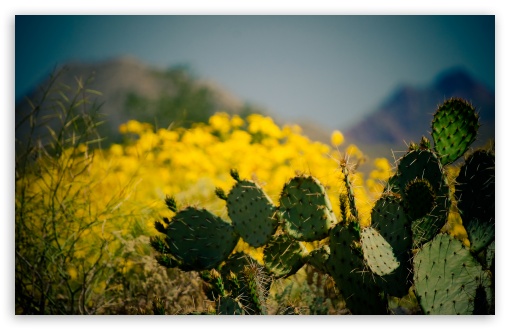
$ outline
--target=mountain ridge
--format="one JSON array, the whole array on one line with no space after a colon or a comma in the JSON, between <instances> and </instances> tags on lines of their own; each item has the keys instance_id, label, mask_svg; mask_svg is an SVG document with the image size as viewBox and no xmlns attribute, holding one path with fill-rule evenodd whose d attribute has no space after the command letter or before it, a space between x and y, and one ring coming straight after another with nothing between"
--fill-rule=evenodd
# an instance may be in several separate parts
<instances>
[{"instance_id":1,"label":"mountain ridge","mask_svg":"<svg viewBox=\"0 0 510 330\"><path fill-rule=\"evenodd\" d=\"M422 136L430 138L430 126L434 113L439 105L451 97L463 98L473 104L480 116L481 125L478 142L473 146L479 146L485 144L489 139L495 140L495 93L490 89L474 79L467 71L461 68L454 68L441 72L432 83L424 87L418 87L406 85L400 87L366 117L344 132L346 140L362 147L369 148L374 156L388 157L391 151L386 151L374 149L373 145L387 146L394 150L400 150L405 149L406 145L412 141L418 143Z\"/></svg>"},{"instance_id":2,"label":"mountain ridge","mask_svg":"<svg viewBox=\"0 0 510 330\"><path fill-rule=\"evenodd\" d=\"M86 84L86 89L98 91L98 94L89 95L91 103L101 104L100 112L105 118L105 123L99 127L100 135L109 139L108 143L119 142L121 138L118 129L119 125L133 119L148 122L158 127L167 127L175 123L186 127L197 121L204 121L215 112L222 111L233 114L240 114L256 111L255 107L247 105L235 96L214 82L197 78L185 67L174 67L164 70L149 66L133 57L117 57L97 62L84 62L78 61L68 62L55 70L54 75L59 75L58 84L52 87L54 90L41 107L48 113L41 113L41 117L49 115L51 111L57 104L56 99L60 99L59 93L64 93L66 98L72 98L75 87L80 84L79 80ZM36 104L42 99L44 90L50 85L51 77L38 84L23 100L16 103L16 140L24 140L29 131L27 125L17 125L31 112L30 100ZM50 125L53 129L59 126L54 120ZM41 131L38 135L47 134Z\"/></svg>"}]
</instances>

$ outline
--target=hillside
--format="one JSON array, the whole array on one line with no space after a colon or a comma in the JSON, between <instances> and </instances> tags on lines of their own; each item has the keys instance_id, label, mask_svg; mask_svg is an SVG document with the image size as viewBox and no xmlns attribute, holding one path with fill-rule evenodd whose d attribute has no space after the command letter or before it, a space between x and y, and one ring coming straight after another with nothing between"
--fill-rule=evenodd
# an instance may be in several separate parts
<instances>
[{"instance_id":1,"label":"hillside","mask_svg":"<svg viewBox=\"0 0 510 330\"><path fill-rule=\"evenodd\" d=\"M100 105L104 123L100 126L101 136L107 137L106 144L119 141L118 126L131 118L151 123L156 127L165 127L176 125L187 127L194 122L206 121L213 112L222 111L244 115L258 110L249 106L213 82L199 79L193 76L186 67L176 67L164 70L148 66L133 58L125 57L100 62L86 63L69 63L55 71L60 77L43 104L40 117L46 117L58 104L55 99L62 99L58 92L62 92L71 100L77 87L77 81L81 79L89 89L100 92L100 94L89 94L89 110L92 104ZM36 103L43 97L42 91L48 88L49 79L40 84L26 99L19 101L16 105L16 126L31 111L29 100ZM16 139L24 139L29 131L26 123L16 128ZM48 120L51 127L58 127L58 120ZM42 131L35 134L46 134Z\"/></svg>"}]
</instances>

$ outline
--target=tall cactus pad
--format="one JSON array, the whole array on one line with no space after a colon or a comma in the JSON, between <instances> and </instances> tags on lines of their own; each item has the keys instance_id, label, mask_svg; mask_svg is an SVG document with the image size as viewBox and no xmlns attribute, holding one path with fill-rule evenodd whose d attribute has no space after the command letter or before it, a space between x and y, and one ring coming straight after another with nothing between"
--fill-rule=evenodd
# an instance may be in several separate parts
<instances>
[{"instance_id":1,"label":"tall cactus pad","mask_svg":"<svg viewBox=\"0 0 510 330\"><path fill-rule=\"evenodd\" d=\"M495 209L495 156L492 151L482 150L477 150L467 158L461 168L458 176L456 180L455 193L458 203L458 207L463 216L463 222L472 218L490 221L494 221Z\"/></svg>"},{"instance_id":2,"label":"tall cactus pad","mask_svg":"<svg viewBox=\"0 0 510 330\"><path fill-rule=\"evenodd\" d=\"M286 235L278 235L272 239L264 249L264 260L265 266L276 278L287 277L296 273L305 263L308 252L302 243L295 241L290 237Z\"/></svg>"},{"instance_id":3,"label":"tall cactus pad","mask_svg":"<svg viewBox=\"0 0 510 330\"><path fill-rule=\"evenodd\" d=\"M231 190L228 196L227 201L228 214L233 223L234 229L243 239L247 243L256 248L265 245L276 231L278 225L277 210L269 197L256 183L245 180L239 180Z\"/></svg>"},{"instance_id":4,"label":"tall cactus pad","mask_svg":"<svg viewBox=\"0 0 510 330\"><path fill-rule=\"evenodd\" d=\"M391 246L377 230L371 227L366 227L361 232L361 244L365 261L373 273L382 276L390 274L398 268L400 264L398 260L396 259Z\"/></svg>"},{"instance_id":5,"label":"tall cactus pad","mask_svg":"<svg viewBox=\"0 0 510 330\"><path fill-rule=\"evenodd\" d=\"M180 268L187 270L194 270L199 271L213 268L217 266L229 256L238 242L239 237L234 231L232 225L228 222L216 216L204 209L198 209L189 207L178 212L172 219L166 229L167 233L165 239L170 253L181 264Z\"/></svg>"},{"instance_id":6,"label":"tall cactus pad","mask_svg":"<svg viewBox=\"0 0 510 330\"><path fill-rule=\"evenodd\" d=\"M411 227L411 223L405 212L401 201L398 196L390 193L391 194L385 194L378 199L373 207L371 215L372 227L378 230L385 239L391 245L397 259L401 262L408 259L408 254L412 247Z\"/></svg>"},{"instance_id":7,"label":"tall cactus pad","mask_svg":"<svg viewBox=\"0 0 510 330\"><path fill-rule=\"evenodd\" d=\"M391 275L384 276L382 279L375 278L377 282L390 296L401 297L407 294L409 288L412 284L412 272L411 257L412 241L411 222L405 212L400 199L397 195L390 193L386 193L376 202L372 210L371 218L373 227L379 231L379 232L391 246L394 254L400 265Z\"/></svg>"},{"instance_id":8,"label":"tall cactus pad","mask_svg":"<svg viewBox=\"0 0 510 330\"><path fill-rule=\"evenodd\" d=\"M440 162L435 153L429 150L418 149L410 151L401 159L398 167L399 189L401 192L405 192L408 185L417 179L421 180L425 180L429 182L435 196L434 205L431 211L424 216L415 220L412 225L413 237L413 242L416 248L420 246L434 237L444 225L446 223L450 206L449 189L443 167ZM404 200L409 209L413 207L414 200Z\"/></svg>"},{"instance_id":9,"label":"tall cactus pad","mask_svg":"<svg viewBox=\"0 0 510 330\"><path fill-rule=\"evenodd\" d=\"M438 234L433 240L423 245L422 249L414 257L414 279L417 298L425 314L444 314L448 315L461 314L472 314L474 309L474 298L483 274L482 268L469 251L461 242L446 234Z\"/></svg>"},{"instance_id":10,"label":"tall cactus pad","mask_svg":"<svg viewBox=\"0 0 510 330\"><path fill-rule=\"evenodd\" d=\"M285 184L280 196L280 211L282 216L285 221L285 229L288 234L299 241L311 241L323 239L327 236L329 230L337 221L332 209L330 201L325 189L318 180L310 176L297 176Z\"/></svg>"},{"instance_id":11,"label":"tall cactus pad","mask_svg":"<svg viewBox=\"0 0 510 330\"><path fill-rule=\"evenodd\" d=\"M330 257L328 258L327 267L345 301L348 308L354 314L384 314L387 312L385 303L380 295L380 291L369 272L365 267L361 256L361 252L356 245L358 245L359 233L350 225L345 227L342 223L338 223L330 232Z\"/></svg>"},{"instance_id":12,"label":"tall cactus pad","mask_svg":"<svg viewBox=\"0 0 510 330\"><path fill-rule=\"evenodd\" d=\"M476 252L482 249L486 246L494 239L495 231L495 156L492 151L482 150L477 150L467 158L460 170L455 188L455 194L458 201L458 207L462 216L463 224L466 228L471 245L472 250Z\"/></svg>"},{"instance_id":13,"label":"tall cactus pad","mask_svg":"<svg viewBox=\"0 0 510 330\"><path fill-rule=\"evenodd\" d=\"M441 163L445 165L453 162L463 155L476 138L477 133L479 126L479 117L472 105L461 99L455 97L444 102L436 111L432 123L432 135L434 142L435 151L440 155Z\"/></svg>"}]
</instances>

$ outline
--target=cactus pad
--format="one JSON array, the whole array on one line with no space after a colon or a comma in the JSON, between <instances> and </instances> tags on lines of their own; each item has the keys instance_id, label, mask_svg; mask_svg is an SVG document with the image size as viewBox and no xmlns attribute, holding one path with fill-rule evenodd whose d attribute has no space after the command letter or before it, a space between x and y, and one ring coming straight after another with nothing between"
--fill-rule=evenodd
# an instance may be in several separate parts
<instances>
[{"instance_id":1,"label":"cactus pad","mask_svg":"<svg viewBox=\"0 0 510 330\"><path fill-rule=\"evenodd\" d=\"M327 273L328 272L327 267L328 260L330 255L330 247L327 245L325 245L312 251L309 255L308 260L307 258L307 263L311 265L317 269L325 273Z\"/></svg>"},{"instance_id":2,"label":"cactus pad","mask_svg":"<svg viewBox=\"0 0 510 330\"><path fill-rule=\"evenodd\" d=\"M460 241L446 234L438 234L433 240L423 245L422 249L414 257L414 279L417 298L425 314L472 314L474 307L474 298L482 276L483 276L482 267Z\"/></svg>"},{"instance_id":3,"label":"cactus pad","mask_svg":"<svg viewBox=\"0 0 510 330\"><path fill-rule=\"evenodd\" d=\"M228 214L233 223L234 229L243 239L247 243L256 248L265 245L275 232L278 224L277 215L277 210L269 197L256 183L245 180L239 180L231 190L228 196L227 201Z\"/></svg>"},{"instance_id":4,"label":"cactus pad","mask_svg":"<svg viewBox=\"0 0 510 330\"><path fill-rule=\"evenodd\" d=\"M401 297L407 294L408 290L411 285L412 274L411 257L412 242L411 223L405 212L400 199L396 194L386 193L377 201L372 210L372 226L379 231L379 232L391 246L396 259L401 264L392 274L384 276L380 279L376 277L377 283L389 294L396 297Z\"/></svg>"},{"instance_id":5,"label":"cactus pad","mask_svg":"<svg viewBox=\"0 0 510 330\"><path fill-rule=\"evenodd\" d=\"M170 254L180 263L179 267L185 270L203 270L210 269L217 266L229 256L238 242L239 237L234 231L232 225L228 222L216 216L204 209L198 209L189 207L178 212L172 219L167 227L167 232L165 240Z\"/></svg>"},{"instance_id":6,"label":"cactus pad","mask_svg":"<svg viewBox=\"0 0 510 330\"><path fill-rule=\"evenodd\" d=\"M287 277L296 273L305 263L308 252L302 243L295 241L290 237L286 235L278 235L272 239L264 249L264 260L265 266L276 278Z\"/></svg>"},{"instance_id":7,"label":"cactus pad","mask_svg":"<svg viewBox=\"0 0 510 330\"><path fill-rule=\"evenodd\" d=\"M399 186L400 192L405 192L408 185L417 179L428 181L435 197L432 210L424 216L413 221L412 226L414 247L418 247L433 238L446 223L450 206L449 189L443 167L435 153L429 150L418 149L418 150L409 151L400 161L398 168ZM406 207L409 209L414 208L413 203L420 203L419 201L413 200L405 200Z\"/></svg>"},{"instance_id":8,"label":"cactus pad","mask_svg":"<svg viewBox=\"0 0 510 330\"><path fill-rule=\"evenodd\" d=\"M476 252L482 249L490 243L495 238L495 159L493 151L477 150L467 158L460 170L455 188L455 194L458 201L458 207L471 244L471 249Z\"/></svg>"},{"instance_id":9,"label":"cactus pad","mask_svg":"<svg viewBox=\"0 0 510 330\"><path fill-rule=\"evenodd\" d=\"M453 98L446 101L436 110L432 124L432 135L434 142L434 149L440 155L441 163L445 165L453 162L463 155L476 138L477 133L479 126L479 117L472 105L461 99L457 98Z\"/></svg>"},{"instance_id":10,"label":"cactus pad","mask_svg":"<svg viewBox=\"0 0 510 330\"><path fill-rule=\"evenodd\" d=\"M395 257L391 246L377 230L371 227L366 227L361 232L361 244L365 261L374 274L381 276L390 274L398 268L400 264Z\"/></svg>"},{"instance_id":11,"label":"cactus pad","mask_svg":"<svg viewBox=\"0 0 510 330\"><path fill-rule=\"evenodd\" d=\"M310 176L297 176L285 184L280 196L280 211L285 222L285 229L288 234L297 240L302 241L311 241L323 239L327 236L329 230L337 221L325 189L318 180Z\"/></svg>"},{"instance_id":12,"label":"cactus pad","mask_svg":"<svg viewBox=\"0 0 510 330\"><path fill-rule=\"evenodd\" d=\"M353 225L345 226L340 222L330 231L330 257L328 258L327 267L345 301L347 306L353 314L386 314L386 305L380 295L380 290L365 267L361 256L361 252L357 246L358 242L358 231L351 226Z\"/></svg>"},{"instance_id":13,"label":"cactus pad","mask_svg":"<svg viewBox=\"0 0 510 330\"><path fill-rule=\"evenodd\" d=\"M416 178L407 184L405 188L404 195L404 200L407 201L407 207L406 212L411 219L417 219L421 218L425 216L432 211L435 204L435 194L433 189L431 185L427 180Z\"/></svg>"},{"instance_id":14,"label":"cactus pad","mask_svg":"<svg viewBox=\"0 0 510 330\"><path fill-rule=\"evenodd\" d=\"M490 243L494 241L495 237L495 227L494 223L489 223L476 219L472 219L464 224L470 243L470 248L475 254L479 252L483 249L487 247Z\"/></svg>"}]
</instances>

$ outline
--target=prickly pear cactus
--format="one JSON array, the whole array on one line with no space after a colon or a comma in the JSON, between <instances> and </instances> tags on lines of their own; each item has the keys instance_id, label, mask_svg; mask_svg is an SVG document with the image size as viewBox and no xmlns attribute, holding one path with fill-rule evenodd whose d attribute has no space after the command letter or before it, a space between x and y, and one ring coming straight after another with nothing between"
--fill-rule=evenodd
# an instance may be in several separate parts
<instances>
[{"instance_id":1,"label":"prickly pear cactus","mask_svg":"<svg viewBox=\"0 0 510 330\"><path fill-rule=\"evenodd\" d=\"M225 280L225 289L233 294L232 295L238 297L246 314L267 314L266 301L272 281L269 275L260 263L245 253L240 252L232 255L226 260L225 264L221 266L220 271L222 276Z\"/></svg>"},{"instance_id":2,"label":"prickly pear cactus","mask_svg":"<svg viewBox=\"0 0 510 330\"><path fill-rule=\"evenodd\" d=\"M372 278L372 276L365 267L359 242L360 233L353 223L346 225L339 223L330 231L330 255L327 262L327 267L347 305L352 314L386 314L387 308L379 289Z\"/></svg>"},{"instance_id":3,"label":"prickly pear cactus","mask_svg":"<svg viewBox=\"0 0 510 330\"><path fill-rule=\"evenodd\" d=\"M365 262L374 274L381 276L388 275L395 271L399 266L400 264L394 255L392 247L376 229L371 227L361 229L361 245Z\"/></svg>"},{"instance_id":4,"label":"prickly pear cactus","mask_svg":"<svg viewBox=\"0 0 510 330\"><path fill-rule=\"evenodd\" d=\"M159 252L163 254L157 259L164 267L178 267L185 271L194 270L199 271L213 268L217 266L229 256L238 242L239 236L234 232L233 227L230 223L216 216L204 209L197 209L193 207L187 207L177 213L167 225L166 227L158 221L156 227L160 231L164 232L166 236L163 240L156 238L152 239L152 246Z\"/></svg>"},{"instance_id":5,"label":"prickly pear cactus","mask_svg":"<svg viewBox=\"0 0 510 330\"><path fill-rule=\"evenodd\" d=\"M325 273L328 273L327 265L330 254L330 249L329 245L325 245L321 247L314 250L310 253L308 258L307 261L308 264Z\"/></svg>"},{"instance_id":6,"label":"prickly pear cactus","mask_svg":"<svg viewBox=\"0 0 510 330\"><path fill-rule=\"evenodd\" d=\"M345 186L346 192L345 197L348 202L349 206L349 210L352 217L355 221L359 221L359 217L356 206L354 190L350 179L351 173L349 169L346 161L344 161L340 164L340 168L343 175L343 181ZM344 219L348 218L344 216ZM341 204L343 203L341 200Z\"/></svg>"},{"instance_id":7,"label":"prickly pear cactus","mask_svg":"<svg viewBox=\"0 0 510 330\"><path fill-rule=\"evenodd\" d=\"M455 195L458 201L457 205L461 213L463 224L466 229L471 245L471 249L476 253L483 249L494 240L495 236L495 158L494 153L490 150L477 150L467 158L461 168L458 176L456 180Z\"/></svg>"},{"instance_id":8,"label":"prickly pear cactus","mask_svg":"<svg viewBox=\"0 0 510 330\"><path fill-rule=\"evenodd\" d=\"M404 193L404 198L407 202L408 200L406 212L409 217L414 220L424 217L432 211L435 205L436 199L434 189L428 180L424 179L416 178L408 183L405 188Z\"/></svg>"},{"instance_id":9,"label":"prickly pear cactus","mask_svg":"<svg viewBox=\"0 0 510 330\"><path fill-rule=\"evenodd\" d=\"M429 149L418 149L409 151L400 161L398 168L399 192L409 192L403 195L406 209L413 209L415 203L421 204L421 200L409 199L404 198L411 197L409 185L416 183L416 179L422 180L426 180L432 188L432 192L435 197L432 209L425 216L415 219L412 224L413 238L414 247L418 247L433 238L446 223L451 202L449 196L449 189L444 170L436 154Z\"/></svg>"},{"instance_id":10,"label":"prickly pear cactus","mask_svg":"<svg viewBox=\"0 0 510 330\"><path fill-rule=\"evenodd\" d=\"M277 208L273 204L269 196L254 182L246 180L240 180L239 177L234 175L238 180L226 198L227 204L228 214L233 223L234 229L243 239L247 243L256 248L265 245L276 231L278 224Z\"/></svg>"},{"instance_id":11,"label":"prickly pear cactus","mask_svg":"<svg viewBox=\"0 0 510 330\"><path fill-rule=\"evenodd\" d=\"M397 195L390 193L382 195L376 202L372 210L371 216L372 226L379 231L382 236L386 239L392 247L394 253L398 260L402 262L409 257L409 252L412 247L411 226L411 222L406 213L400 199Z\"/></svg>"},{"instance_id":12,"label":"prickly pear cactus","mask_svg":"<svg viewBox=\"0 0 510 330\"><path fill-rule=\"evenodd\" d=\"M225 297L221 297L219 300L217 307L217 314L220 315L245 315L245 311L241 302L240 301L239 297L235 298L231 296L227 296Z\"/></svg>"},{"instance_id":13,"label":"prickly pear cactus","mask_svg":"<svg viewBox=\"0 0 510 330\"><path fill-rule=\"evenodd\" d=\"M433 240L423 245L422 249L414 257L414 276L416 295L425 314L445 314L449 315L460 314L472 314L474 310L474 298L479 285L485 276L481 266L461 242L447 234L437 234Z\"/></svg>"},{"instance_id":14,"label":"prickly pear cactus","mask_svg":"<svg viewBox=\"0 0 510 330\"><path fill-rule=\"evenodd\" d=\"M393 254L400 265L390 274L381 277L383 278L375 277L376 281L387 294L397 297L401 297L407 294L412 284L412 271L411 256L412 242L411 221L405 211L400 198L396 194L390 193L384 193L376 202L371 212L372 227L379 231L382 237L391 245Z\"/></svg>"},{"instance_id":15,"label":"prickly pear cactus","mask_svg":"<svg viewBox=\"0 0 510 330\"><path fill-rule=\"evenodd\" d=\"M296 176L285 184L280 196L280 211L285 222L285 231L292 237L300 241L313 241L322 239L326 237L330 228L337 222L336 218L332 210L331 204L325 189L318 180L311 176Z\"/></svg>"},{"instance_id":16,"label":"prickly pear cactus","mask_svg":"<svg viewBox=\"0 0 510 330\"><path fill-rule=\"evenodd\" d=\"M305 246L300 242L294 240L290 237L284 234L273 237L273 238L264 249L264 260L265 266L276 278L287 277L296 273L305 263L308 252Z\"/></svg>"},{"instance_id":17,"label":"prickly pear cactus","mask_svg":"<svg viewBox=\"0 0 510 330\"><path fill-rule=\"evenodd\" d=\"M459 98L451 98L443 103L436 111L432 123L432 135L434 142L434 149L440 155L441 163L445 165L453 162L463 155L476 138L479 125L479 117L473 106L464 100Z\"/></svg>"}]
</instances>

